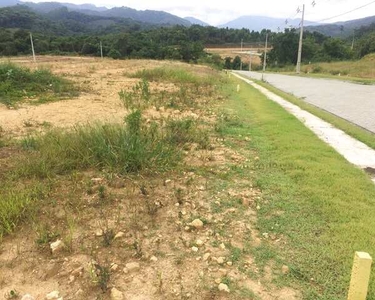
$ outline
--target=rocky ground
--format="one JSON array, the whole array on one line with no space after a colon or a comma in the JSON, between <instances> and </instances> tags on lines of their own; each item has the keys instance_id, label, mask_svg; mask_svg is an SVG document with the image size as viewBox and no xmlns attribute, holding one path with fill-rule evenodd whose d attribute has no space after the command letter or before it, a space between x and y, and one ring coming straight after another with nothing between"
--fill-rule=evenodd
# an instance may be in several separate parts
<instances>
[{"instance_id":1,"label":"rocky ground","mask_svg":"<svg viewBox=\"0 0 375 300\"><path fill-rule=\"evenodd\" d=\"M282 246L285 241L283 237L257 232L257 210L260 204L261 192L254 188L249 174L257 158L255 153L234 150L229 143L251 143L251 137L241 137L232 141L212 131L210 135L210 147L203 149L193 143L184 148L185 156L182 166L172 172L123 176L96 170L77 172L54 179L54 189L41 210L11 235L3 237L0 246L0 295L7 299L171 299L301 299L300 293L294 289L276 284L275 279L289 276L288 265L260 265L252 250L265 244L272 243ZM142 61L102 61L95 59L73 59L46 58L43 64L50 65L53 71L74 78L88 89L79 98L37 106L25 105L17 110L0 108L0 124L9 136L16 137L32 132L46 130L42 124L48 123L55 127L68 127L80 122L99 120L121 121L126 113L118 98L118 90L139 80L122 76L125 71L173 63ZM177 118L188 116L203 121L207 128L214 128L219 116L217 109L225 99L216 94L210 107L196 107L186 111L173 109L149 110L147 118L158 119L166 116ZM8 147L0 148L0 166L6 166L14 153ZM152 90L173 89L175 85L159 84L151 85ZM210 68L186 66L197 72L213 72ZM35 126L24 127L25 120L31 120ZM27 60L18 63L30 64Z\"/></svg>"}]
</instances>

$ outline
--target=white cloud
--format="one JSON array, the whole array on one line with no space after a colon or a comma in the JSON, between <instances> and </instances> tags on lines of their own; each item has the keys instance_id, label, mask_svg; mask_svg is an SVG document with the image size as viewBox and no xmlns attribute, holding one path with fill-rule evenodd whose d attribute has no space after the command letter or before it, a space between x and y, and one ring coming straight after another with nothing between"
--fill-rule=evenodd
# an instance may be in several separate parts
<instances>
[{"instance_id":1,"label":"white cloud","mask_svg":"<svg viewBox=\"0 0 375 300\"><path fill-rule=\"evenodd\" d=\"M181 17L192 16L214 25L222 24L243 15L258 15L282 18L288 18L294 15L298 7L302 8L302 4L306 2L306 19L312 21L318 21L344 13L360 6L372 2L369 0L315 0L316 4L313 8L312 4L313 0L249 0L245 1L241 0L222 1L214 0L165 0L161 1L149 0L130 0L126 1L110 0L62 0L58 1L54 0L48 0L58 2L69 2L77 4L90 3L100 6L112 7L117 6L125 6L137 9L146 10L144 9L163 10L175 14ZM375 15L375 3L366 7L326 22L332 22L360 18L368 16ZM33 2L44 2L39 0Z\"/></svg>"}]
</instances>

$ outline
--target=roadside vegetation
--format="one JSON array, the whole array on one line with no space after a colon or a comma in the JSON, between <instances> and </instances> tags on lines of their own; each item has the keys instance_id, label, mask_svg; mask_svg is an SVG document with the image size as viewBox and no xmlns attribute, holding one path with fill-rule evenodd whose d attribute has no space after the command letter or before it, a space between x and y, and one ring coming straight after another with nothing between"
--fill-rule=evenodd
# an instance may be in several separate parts
<instances>
[{"instance_id":1,"label":"roadside vegetation","mask_svg":"<svg viewBox=\"0 0 375 300\"><path fill-rule=\"evenodd\" d=\"M373 217L374 211L375 188L369 177L365 172L354 167L283 109L246 84L241 83L241 92L236 94L233 87L227 92L232 95L225 106L231 114L235 116L237 122L229 124L222 129L225 135L236 137L250 135L252 140L244 147L260 155L254 166L253 177L257 187L262 191L262 198L257 204L259 209L258 214L258 228L269 241L253 251L259 263L266 264L272 261L289 264L291 271L287 278L281 278L280 284L295 282L303 286L304 299L346 299L350 279L352 259L355 251L366 251L374 256L375 240L371 229L375 226ZM375 298L375 281L372 277L368 299Z\"/></svg>"},{"instance_id":2,"label":"roadside vegetation","mask_svg":"<svg viewBox=\"0 0 375 300\"><path fill-rule=\"evenodd\" d=\"M10 106L15 106L19 101L26 100L33 104L45 103L46 102L73 97L78 94L78 90L70 81L52 74L50 71L45 69L32 71L32 70L9 63L0 63L0 103Z\"/></svg>"},{"instance_id":3,"label":"roadside vegetation","mask_svg":"<svg viewBox=\"0 0 375 300\"><path fill-rule=\"evenodd\" d=\"M315 77L320 78L329 78L355 82L363 84L375 84L375 54L370 54L359 60L354 60L330 62L325 62L306 64L301 67L301 76ZM279 72L290 75L295 75L295 65L291 65L278 68L271 67L267 71L274 72Z\"/></svg>"},{"instance_id":4,"label":"roadside vegetation","mask_svg":"<svg viewBox=\"0 0 375 300\"><path fill-rule=\"evenodd\" d=\"M322 119L343 131L354 138L362 142L375 150L375 134L348 121L344 119L330 113L306 102L288 93L282 91L265 82L260 81L256 80L257 84L261 85L269 90L273 92L290 102L309 112Z\"/></svg>"}]
</instances>

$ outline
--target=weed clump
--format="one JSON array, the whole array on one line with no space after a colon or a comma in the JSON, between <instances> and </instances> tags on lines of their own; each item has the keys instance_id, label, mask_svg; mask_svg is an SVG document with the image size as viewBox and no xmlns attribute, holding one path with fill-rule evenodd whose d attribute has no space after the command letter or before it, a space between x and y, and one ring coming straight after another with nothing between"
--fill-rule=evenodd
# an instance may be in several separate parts
<instances>
[{"instance_id":1,"label":"weed clump","mask_svg":"<svg viewBox=\"0 0 375 300\"><path fill-rule=\"evenodd\" d=\"M28 150L28 154L19 168L19 172L25 176L48 177L55 174L63 174L72 170L92 168L105 169L125 174L143 171L158 172L167 170L176 165L179 159L180 150L165 137L162 130L156 123L146 126L141 117L141 113L138 109L127 116L124 124L116 124L79 126L68 131L52 130L44 135L26 139L20 143Z\"/></svg>"},{"instance_id":2,"label":"weed clump","mask_svg":"<svg viewBox=\"0 0 375 300\"><path fill-rule=\"evenodd\" d=\"M191 119L184 119L180 120L171 120L167 125L167 137L171 143L181 146L188 143L197 143L201 149L208 149L210 145L208 133L203 130L199 130L199 129L195 121Z\"/></svg>"},{"instance_id":3,"label":"weed clump","mask_svg":"<svg viewBox=\"0 0 375 300\"><path fill-rule=\"evenodd\" d=\"M133 87L131 91L121 90L119 93L120 100L121 100L123 104L126 109L142 109L148 106L151 96L149 85L149 83L146 79L142 79L141 81L134 86Z\"/></svg>"},{"instance_id":4,"label":"weed clump","mask_svg":"<svg viewBox=\"0 0 375 300\"><path fill-rule=\"evenodd\" d=\"M145 69L135 72L137 73L125 74L131 78L141 78L148 81L164 81L183 84L182 83L198 84L199 83L201 84L210 79L204 79L197 76L187 71L182 68L178 68L158 67L160 68L149 69Z\"/></svg>"},{"instance_id":5,"label":"weed clump","mask_svg":"<svg viewBox=\"0 0 375 300\"><path fill-rule=\"evenodd\" d=\"M0 103L9 106L13 106L18 102L26 98L34 98L38 97L41 99L41 103L59 98L63 98L77 96L78 92L77 88L75 88L72 82L52 74L49 70L44 69L32 71L26 68L20 67L10 63L2 63L0 66Z\"/></svg>"}]
</instances>

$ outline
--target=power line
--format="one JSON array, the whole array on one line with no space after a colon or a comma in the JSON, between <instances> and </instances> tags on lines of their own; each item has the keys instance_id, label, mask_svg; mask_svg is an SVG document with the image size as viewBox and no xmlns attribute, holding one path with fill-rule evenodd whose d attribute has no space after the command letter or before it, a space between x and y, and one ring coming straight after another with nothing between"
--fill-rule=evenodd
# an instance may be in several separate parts
<instances>
[{"instance_id":1,"label":"power line","mask_svg":"<svg viewBox=\"0 0 375 300\"><path fill-rule=\"evenodd\" d=\"M342 16L350 13L363 8L368 6L374 3L375 3L375 1L373 1L371 2L366 4L359 7L353 9L344 13L331 17L324 19L323 19L317 22L322 22L326 21Z\"/></svg>"}]
</instances>

